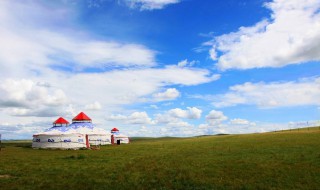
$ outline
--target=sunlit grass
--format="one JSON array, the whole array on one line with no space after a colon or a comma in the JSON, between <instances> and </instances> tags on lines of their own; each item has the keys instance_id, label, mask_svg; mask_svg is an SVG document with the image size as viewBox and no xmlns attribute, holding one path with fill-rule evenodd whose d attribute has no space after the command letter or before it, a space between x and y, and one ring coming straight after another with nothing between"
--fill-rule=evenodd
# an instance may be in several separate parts
<instances>
[{"instance_id":1,"label":"sunlit grass","mask_svg":"<svg viewBox=\"0 0 320 190\"><path fill-rule=\"evenodd\" d=\"M116 146L104 146L99 150L35 150L30 148L31 142L17 143L13 142L7 143L0 153L0 189L141 189L319 189L320 185L320 128L314 128L308 130L288 131L259 134L212 136L188 138L145 138L133 139L131 144Z\"/></svg>"}]
</instances>

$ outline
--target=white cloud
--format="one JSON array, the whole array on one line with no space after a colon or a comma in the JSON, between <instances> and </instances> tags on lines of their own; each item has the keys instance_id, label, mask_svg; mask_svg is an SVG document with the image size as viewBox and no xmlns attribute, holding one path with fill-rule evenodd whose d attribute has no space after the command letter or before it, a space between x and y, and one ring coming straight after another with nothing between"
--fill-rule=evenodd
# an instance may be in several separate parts
<instances>
[{"instance_id":1,"label":"white cloud","mask_svg":"<svg viewBox=\"0 0 320 190\"><path fill-rule=\"evenodd\" d=\"M138 43L129 43L112 40L103 40L89 32L77 28L73 29L78 10L71 6L49 6L53 4L45 4L27 0L23 2L13 1L0 1L0 36L2 40L0 46L0 78L2 82L0 86L0 113L4 122L10 122L18 119L23 123L28 123L30 119L35 121L48 119L50 124L59 115L71 118L84 109L88 110L89 117L91 111L99 109L102 111L94 113L94 123L102 123L101 119L107 114L123 112L122 106L142 102L148 102L154 95L159 98L173 98L181 93L176 89L170 91L170 86L191 86L211 82L219 79L221 75L214 75L208 70L188 67L166 66L159 68L152 67L157 65L155 60L156 52ZM113 115L114 119L127 119L127 124L135 124L142 123L149 124L153 122L146 113L138 112L131 115ZM180 126L187 124L180 120L175 122ZM90 69L90 73L86 73L86 69ZM163 88L168 90L162 92Z\"/></svg>"},{"instance_id":2,"label":"white cloud","mask_svg":"<svg viewBox=\"0 0 320 190\"><path fill-rule=\"evenodd\" d=\"M188 64L188 60L186 59L184 60L183 60L179 62L178 61L178 66L181 67L183 67L187 65Z\"/></svg>"},{"instance_id":3,"label":"white cloud","mask_svg":"<svg viewBox=\"0 0 320 190\"><path fill-rule=\"evenodd\" d=\"M41 81L60 87L72 102L80 103L84 106L93 102L97 101L105 106L128 104L135 102L144 101L143 97L148 97L169 85L195 85L210 82L219 79L220 75L212 75L208 70L189 68L180 68L176 66L168 66L164 68L147 68L155 64L155 52L139 44L126 43L122 43L114 41L105 41L93 39L86 35L84 31L76 32L54 27L54 23L62 23L68 26L68 19L74 17L74 10L67 7L61 8L44 6L33 1L27 1L23 3L7 1L1 1L0 12L0 36L4 41L0 45L0 79L4 80L9 77L16 76L33 79L35 81ZM98 68L112 66L131 67L124 70L112 70L107 72L91 73L76 73L79 69L86 68ZM175 90L170 90L165 93L156 95L159 99L172 98L177 94ZM19 15L13 11L8 10L19 10ZM65 72L66 68L74 72ZM24 23L20 22L23 17Z\"/></svg>"},{"instance_id":4,"label":"white cloud","mask_svg":"<svg viewBox=\"0 0 320 190\"><path fill-rule=\"evenodd\" d=\"M111 115L105 119L110 122L121 123L122 126L128 124L133 124L136 126L142 126L139 130L135 129L137 128L129 130L129 134L135 136L169 136L194 136L198 134L195 125L188 121L184 121L184 119L188 119L192 120L199 119L203 110L193 107L189 107L185 110L179 109L172 109L167 111L162 114L154 114L154 119L150 118L146 112L134 112L130 114L124 115L123 114Z\"/></svg>"},{"instance_id":5,"label":"white cloud","mask_svg":"<svg viewBox=\"0 0 320 190\"><path fill-rule=\"evenodd\" d=\"M1 85L1 93L0 102L1 106L6 108L0 110L3 116L3 121L13 121L17 118L9 116L19 116L20 121L28 121L21 116L34 116L33 120L39 120L35 117L50 117L59 115L66 116L74 116L85 108L90 104L97 102L103 105L103 110L95 113L95 123L104 121L100 118L104 117L105 112L118 112L122 110L122 105L129 105L133 103L151 101L143 97L149 97L167 85L194 85L213 81L207 70L172 67L168 67L160 69L133 69L119 70L97 73L81 73L75 74L52 72L48 72L45 76L39 77L29 77L33 79L7 79L13 81L8 83L6 78ZM175 75L184 76L181 78Z\"/></svg>"},{"instance_id":6,"label":"white cloud","mask_svg":"<svg viewBox=\"0 0 320 190\"><path fill-rule=\"evenodd\" d=\"M311 127L315 127L320 126L320 120L310 120L308 121L303 121L293 122L289 122L288 125L289 129L300 128Z\"/></svg>"},{"instance_id":7,"label":"white cloud","mask_svg":"<svg viewBox=\"0 0 320 190\"><path fill-rule=\"evenodd\" d=\"M168 89L164 92L162 92L154 94L153 95L154 100L158 101L162 101L173 100L179 97L180 96L180 92L176 89L174 88L170 88Z\"/></svg>"},{"instance_id":8,"label":"white cloud","mask_svg":"<svg viewBox=\"0 0 320 190\"><path fill-rule=\"evenodd\" d=\"M65 81L60 86L64 87L68 93L68 97L72 98L73 101L88 104L94 101L98 101L106 107L113 105L121 105L135 103L137 102L158 101L168 100L177 97L179 92L176 89L168 90L162 93L155 93L167 85L184 85L186 86L200 84L212 81L214 80L210 75L209 71L189 68L167 67L160 69L154 69L150 68L146 69L137 69L117 70L101 73L83 73L70 76L62 76L58 79L50 79L55 81L54 83L58 84L60 80ZM147 97L152 97L152 94L154 99L146 98Z\"/></svg>"},{"instance_id":9,"label":"white cloud","mask_svg":"<svg viewBox=\"0 0 320 190\"><path fill-rule=\"evenodd\" d=\"M123 121L127 120L127 116L120 114L113 114L111 115L106 118L106 120L113 121L119 121L123 120Z\"/></svg>"},{"instance_id":10,"label":"white cloud","mask_svg":"<svg viewBox=\"0 0 320 190\"><path fill-rule=\"evenodd\" d=\"M267 128L260 123L259 126L254 122L245 119L237 118L229 120L228 121L228 117L221 111L213 110L209 112L209 113L206 117L206 122L207 123L198 125L197 129L195 131L196 134L201 135L227 134L236 134L247 133L264 132L273 130L274 129L276 125L272 126L270 123Z\"/></svg>"},{"instance_id":11,"label":"white cloud","mask_svg":"<svg viewBox=\"0 0 320 190\"><path fill-rule=\"evenodd\" d=\"M192 136L196 136L197 134L194 126L186 122L181 121L179 122L170 124L165 127L161 127L159 132L161 135L162 136L170 136L179 137Z\"/></svg>"},{"instance_id":12,"label":"white cloud","mask_svg":"<svg viewBox=\"0 0 320 190\"><path fill-rule=\"evenodd\" d=\"M180 0L125 0L126 4L131 8L139 8L141 10L147 10L162 9L167 6L171 4L175 4L180 2Z\"/></svg>"},{"instance_id":13,"label":"white cloud","mask_svg":"<svg viewBox=\"0 0 320 190\"><path fill-rule=\"evenodd\" d=\"M239 105L240 104L255 105L262 108L268 108L283 107L296 106L313 105L317 106L320 105L320 78L309 78L298 81L292 82L262 83L264 82L256 83L250 83L250 82L230 87L229 92L225 94L217 95L210 97L216 107L222 107Z\"/></svg>"},{"instance_id":14,"label":"white cloud","mask_svg":"<svg viewBox=\"0 0 320 190\"><path fill-rule=\"evenodd\" d=\"M176 117L172 117L170 114L166 113L164 114L156 114L155 117L155 123L160 124L164 124L177 123L181 121L182 120Z\"/></svg>"},{"instance_id":15,"label":"white cloud","mask_svg":"<svg viewBox=\"0 0 320 190\"><path fill-rule=\"evenodd\" d=\"M195 107L187 107L187 110L185 110L178 108L173 109L169 110L162 114L156 114L155 117L155 123L160 124L165 124L169 126L189 126L191 125L186 122L182 121L182 119L199 119L201 118L202 110L199 109Z\"/></svg>"},{"instance_id":16,"label":"white cloud","mask_svg":"<svg viewBox=\"0 0 320 190\"><path fill-rule=\"evenodd\" d=\"M32 122L28 121L22 124L22 123L16 121L11 123L0 124L0 134L2 134L2 139L30 139L34 133L41 131L45 130L44 129L52 126L52 122L51 122L47 120L43 120L45 121Z\"/></svg>"},{"instance_id":17,"label":"white cloud","mask_svg":"<svg viewBox=\"0 0 320 190\"><path fill-rule=\"evenodd\" d=\"M69 66L69 69L80 69L88 67L96 67L100 68L116 66L123 66L127 67L136 66L155 66L155 52L139 44L127 44L116 42L100 41L96 40L84 39L80 36L70 36L66 34L57 33L45 31L37 31L31 28L29 32L17 35L18 31L11 30L10 33L3 33L0 27L0 34L6 41L0 45L0 59L2 63L11 64L14 66L22 66L29 69L37 69L38 67L49 66L67 66L62 63L67 62L74 64ZM37 35L32 35L33 33L37 33ZM13 53L17 56L12 56ZM30 63L27 65L24 63Z\"/></svg>"},{"instance_id":18,"label":"white cloud","mask_svg":"<svg viewBox=\"0 0 320 190\"><path fill-rule=\"evenodd\" d=\"M153 122L151 118L150 118L146 112L133 112L133 113L127 116L120 114L115 115L111 115L106 118L106 120L113 121L118 121L129 124L153 124Z\"/></svg>"},{"instance_id":19,"label":"white cloud","mask_svg":"<svg viewBox=\"0 0 320 190\"><path fill-rule=\"evenodd\" d=\"M100 103L96 101L94 103L86 105L85 108L87 110L101 110L102 107Z\"/></svg>"},{"instance_id":20,"label":"white cloud","mask_svg":"<svg viewBox=\"0 0 320 190\"><path fill-rule=\"evenodd\" d=\"M169 127L173 127L184 128L191 127L193 126L189 123L188 122L179 120L180 121L175 122L171 122L166 125Z\"/></svg>"},{"instance_id":21,"label":"white cloud","mask_svg":"<svg viewBox=\"0 0 320 190\"><path fill-rule=\"evenodd\" d=\"M289 129L295 128L291 126L290 127L290 123L273 123L257 122L253 122L245 119L237 118L229 120L228 120L227 116L225 116L223 112L214 110L212 110L206 117L206 119L207 123L198 125L197 129L195 130L195 134L202 135L226 134L240 134L257 133L273 131ZM303 123L307 123L311 124L312 123L310 122L305 122ZM316 122L313 122L313 126ZM226 121L228 122L223 122Z\"/></svg>"},{"instance_id":22,"label":"white cloud","mask_svg":"<svg viewBox=\"0 0 320 190\"><path fill-rule=\"evenodd\" d=\"M72 41L71 40L69 49L65 49L63 54L55 52L60 58L64 58L68 61L72 61L86 67L98 67L119 66L123 66L127 67L132 66L155 66L155 52L147 48L142 45L136 44L124 44L116 42L96 41L82 42ZM58 49L63 50L59 44ZM75 48L78 47L79 49ZM69 58L72 57L72 59Z\"/></svg>"},{"instance_id":23,"label":"white cloud","mask_svg":"<svg viewBox=\"0 0 320 190\"><path fill-rule=\"evenodd\" d=\"M36 118L43 117L56 117L60 115L65 115L69 114L63 109L65 107L63 106L55 107L43 106L39 105L39 106L32 108L6 108L4 109L5 113L6 113L12 116L27 117L38 117Z\"/></svg>"},{"instance_id":24,"label":"white cloud","mask_svg":"<svg viewBox=\"0 0 320 190\"><path fill-rule=\"evenodd\" d=\"M256 124L253 122L248 121L248 120L237 118L233 119L231 119L230 122L230 124L235 125L251 125L255 126Z\"/></svg>"},{"instance_id":25,"label":"white cloud","mask_svg":"<svg viewBox=\"0 0 320 190\"><path fill-rule=\"evenodd\" d=\"M141 126L138 130L136 126L134 129L130 128L129 130L126 130L125 134L129 136L130 137L156 137L155 135L156 133L154 129L155 128L151 128L146 126Z\"/></svg>"},{"instance_id":26,"label":"white cloud","mask_svg":"<svg viewBox=\"0 0 320 190\"><path fill-rule=\"evenodd\" d=\"M168 114L172 117L180 118L195 119L199 119L201 116L202 110L199 109L195 107L187 107L187 110L183 110L179 108L172 109L168 111Z\"/></svg>"},{"instance_id":27,"label":"white cloud","mask_svg":"<svg viewBox=\"0 0 320 190\"><path fill-rule=\"evenodd\" d=\"M215 37L213 41L206 43L213 45L210 51L210 55L213 60L217 60L217 67L222 70L235 68L238 69L244 69L268 67L280 67L291 64L299 64L310 61L320 60L320 11L320 1L316 0L310 0L304 1L296 0L292 1L282 0L275 0L265 5L272 11L271 20L262 20L253 26L247 27L240 27L237 32L227 34Z\"/></svg>"},{"instance_id":28,"label":"white cloud","mask_svg":"<svg viewBox=\"0 0 320 190\"><path fill-rule=\"evenodd\" d=\"M222 113L224 112L213 110L206 116L206 119L207 123L211 126L219 125L222 122L228 119L228 117L227 117Z\"/></svg>"},{"instance_id":29,"label":"white cloud","mask_svg":"<svg viewBox=\"0 0 320 190\"><path fill-rule=\"evenodd\" d=\"M0 107L10 107L35 108L43 105L46 106L61 106L67 102L67 98L63 90L44 86L30 80L26 79L17 80L11 79L5 79L0 85ZM21 111L20 109L20 113L22 113Z\"/></svg>"},{"instance_id":30,"label":"white cloud","mask_svg":"<svg viewBox=\"0 0 320 190\"><path fill-rule=\"evenodd\" d=\"M151 124L152 122L151 118L149 118L148 114L145 112L135 112L131 114L128 118L128 122L131 124Z\"/></svg>"},{"instance_id":31,"label":"white cloud","mask_svg":"<svg viewBox=\"0 0 320 190\"><path fill-rule=\"evenodd\" d=\"M183 60L179 62L178 61L178 66L181 67L191 67L199 62L194 60L189 62L186 58L185 60Z\"/></svg>"},{"instance_id":32,"label":"white cloud","mask_svg":"<svg viewBox=\"0 0 320 190\"><path fill-rule=\"evenodd\" d=\"M138 133L148 133L149 131L147 127L146 126L142 126L138 131L140 132Z\"/></svg>"},{"instance_id":33,"label":"white cloud","mask_svg":"<svg viewBox=\"0 0 320 190\"><path fill-rule=\"evenodd\" d=\"M61 8L46 6L33 1L20 2L16 1L0 1L0 35L2 42L0 45L0 64L1 68L0 75L5 76L15 75L18 76L29 74L44 74L44 71L50 68L64 67L73 70L77 70L85 68L101 68L117 66L130 67L140 66L147 67L156 65L155 60L156 52L140 44L132 43L125 43L114 41L108 41L96 39L91 37L83 31L78 31L68 28L61 30L61 28L54 27L55 23L62 23L67 25L69 18L73 18L74 10L66 7Z\"/></svg>"}]
</instances>

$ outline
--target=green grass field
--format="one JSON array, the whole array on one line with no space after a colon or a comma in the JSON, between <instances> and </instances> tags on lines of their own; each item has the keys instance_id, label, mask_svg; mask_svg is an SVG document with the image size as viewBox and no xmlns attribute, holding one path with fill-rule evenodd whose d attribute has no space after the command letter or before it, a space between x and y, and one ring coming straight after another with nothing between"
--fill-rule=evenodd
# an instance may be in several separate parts
<instances>
[{"instance_id":1,"label":"green grass field","mask_svg":"<svg viewBox=\"0 0 320 190\"><path fill-rule=\"evenodd\" d=\"M114 189L253 189L320 189L320 129L315 127L310 129L267 133L260 134L211 136L188 138L141 138L133 139L131 144L116 146L104 146L99 150L35 150L30 147L32 142L7 142L1 146L5 146L0 153L0 190L15 189Z\"/></svg>"}]
</instances>

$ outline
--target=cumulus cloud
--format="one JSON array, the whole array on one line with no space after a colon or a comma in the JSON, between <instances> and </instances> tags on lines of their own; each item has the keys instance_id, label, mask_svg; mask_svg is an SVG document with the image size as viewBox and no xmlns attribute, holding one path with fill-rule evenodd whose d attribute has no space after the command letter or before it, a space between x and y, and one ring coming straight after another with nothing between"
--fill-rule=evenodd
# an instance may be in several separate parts
<instances>
[{"instance_id":1,"label":"cumulus cloud","mask_svg":"<svg viewBox=\"0 0 320 190\"><path fill-rule=\"evenodd\" d=\"M0 34L2 41L0 45L0 66L4 69L1 69L0 73L4 76L11 74L17 75L23 73L35 71L42 74L44 70L48 68L55 69L61 67L65 67L71 70L87 68L124 67L131 67L138 66L149 67L155 65L155 58L156 52L140 44L132 43L125 43L114 41L109 41L94 39L84 32L71 31L52 27L56 23L68 23L68 18L72 18L73 10L66 7L61 8L53 7L49 8L33 1L20 2L18 1L0 1ZM65 65L66 62L70 64Z\"/></svg>"},{"instance_id":2,"label":"cumulus cloud","mask_svg":"<svg viewBox=\"0 0 320 190\"><path fill-rule=\"evenodd\" d=\"M34 133L41 131L52 126L52 122L46 120L44 121L30 122L30 121L23 123L24 124L18 122L6 123L4 123L0 124L0 134L2 134L2 139L30 139ZM49 126L48 124L49 122Z\"/></svg>"},{"instance_id":3,"label":"cumulus cloud","mask_svg":"<svg viewBox=\"0 0 320 190\"><path fill-rule=\"evenodd\" d=\"M56 117L60 115L65 115L68 113L62 108L64 108L63 106L57 107L41 106L37 106L39 107L31 108L6 108L5 111L8 114L12 116L25 117Z\"/></svg>"},{"instance_id":4,"label":"cumulus cloud","mask_svg":"<svg viewBox=\"0 0 320 190\"><path fill-rule=\"evenodd\" d=\"M256 124L253 122L251 122L245 119L235 118L236 119L232 119L230 120L230 124L235 125L251 125L255 126Z\"/></svg>"},{"instance_id":5,"label":"cumulus cloud","mask_svg":"<svg viewBox=\"0 0 320 190\"><path fill-rule=\"evenodd\" d=\"M68 90L69 96L77 102L82 102L87 104L93 101L97 101L102 103L106 106L115 105L121 105L139 102L172 100L170 99L176 98L179 93L176 89L168 90L159 93L159 89L162 89L168 85L183 85L187 86L205 83L215 80L208 70L195 69L189 68L168 67L164 68L151 68L137 69L117 70L101 73L83 73L72 76L68 76L60 77L59 80L64 80L63 86ZM84 92L96 92L94 93L82 93Z\"/></svg>"},{"instance_id":6,"label":"cumulus cloud","mask_svg":"<svg viewBox=\"0 0 320 190\"><path fill-rule=\"evenodd\" d=\"M134 124L143 125L147 124L152 125L152 129L149 128L148 131L153 131L153 135L157 134L156 128L160 127L160 134L166 136L190 136L195 135L194 130L194 125L182 119L199 119L201 115L202 110L194 107L188 107L186 111L178 108L169 110L162 114L155 114L153 119L150 118L146 112L135 112L129 115L124 115L120 114L116 115L112 115L107 118L108 121L119 121L128 124Z\"/></svg>"},{"instance_id":7,"label":"cumulus cloud","mask_svg":"<svg viewBox=\"0 0 320 190\"><path fill-rule=\"evenodd\" d=\"M113 114L109 116L105 119L111 121L116 121L127 120L127 116L120 114Z\"/></svg>"},{"instance_id":8,"label":"cumulus cloud","mask_svg":"<svg viewBox=\"0 0 320 190\"><path fill-rule=\"evenodd\" d=\"M5 34L0 31L0 35L6 40L0 47L0 60L3 62L12 64L17 66L27 62L34 65L22 65L29 69L34 69L34 66L62 66L63 62L73 63L72 67L78 69L90 67L96 67L100 68L118 66L130 67L133 66L155 66L155 52L139 44L127 44L123 43L94 40L87 39L83 40L80 35L76 38L67 34L56 33L47 31L34 31L30 32L30 37L28 33L21 34L17 34L17 31L10 31L10 34ZM37 35L31 35L31 33L37 33ZM12 56L13 53L19 56ZM28 49L28 53L24 50ZM124 56L123 52L127 52Z\"/></svg>"},{"instance_id":9,"label":"cumulus cloud","mask_svg":"<svg viewBox=\"0 0 320 190\"><path fill-rule=\"evenodd\" d=\"M53 84L55 87L59 85L64 92L68 92L68 97L75 102L80 102L85 105L90 104L95 101L108 105L128 104L133 102L144 101L142 97L148 97L157 92L154 96L160 99L168 99L173 98L180 93L175 90L168 90L159 94L159 89L163 89L168 85L195 85L210 82L219 79L220 75L212 75L209 70L190 68L181 68L177 66L167 66L163 68L148 68L155 65L155 52L140 44L130 43L123 43L115 41L106 41L93 39L83 32L70 31L55 27L54 23L61 23L68 25L68 19L73 18L74 14L73 10L69 7L64 7L58 6L52 7L31 1L22 2L0 1L0 35L3 43L0 44L0 79L5 79L12 76L27 77L37 80L44 81L42 85ZM120 70L112 69L104 72L98 68L110 66L129 67L125 70ZM98 73L92 73L76 72L84 68L97 68ZM88 91L96 93L83 93ZM20 21L22 17L24 22ZM65 72L70 70L74 72Z\"/></svg>"},{"instance_id":10,"label":"cumulus cloud","mask_svg":"<svg viewBox=\"0 0 320 190\"><path fill-rule=\"evenodd\" d=\"M151 124L152 122L151 118L149 118L148 114L145 112L136 112L132 113L129 117L128 115L128 122L132 124Z\"/></svg>"},{"instance_id":11,"label":"cumulus cloud","mask_svg":"<svg viewBox=\"0 0 320 190\"><path fill-rule=\"evenodd\" d=\"M187 110L183 110L179 108L172 109L168 111L168 114L173 117L180 118L195 119L199 119L201 116L202 110L199 109L195 107L187 107Z\"/></svg>"},{"instance_id":12,"label":"cumulus cloud","mask_svg":"<svg viewBox=\"0 0 320 190\"><path fill-rule=\"evenodd\" d=\"M231 69L244 69L270 67L280 67L291 64L299 64L310 61L320 60L320 11L320 2L316 0L299 1L275 0L265 4L265 7L272 11L271 20L263 20L257 23L253 26L245 27L240 27L239 31L215 37L211 42L204 43L206 45L210 44L212 48L209 53L212 59L217 61L217 67L222 70Z\"/></svg>"},{"instance_id":13,"label":"cumulus cloud","mask_svg":"<svg viewBox=\"0 0 320 190\"><path fill-rule=\"evenodd\" d=\"M314 105L316 106L320 105L320 78L308 78L297 81L291 82L284 82L266 83L262 82L258 83L252 83L248 82L240 85L231 86L229 92L224 94L211 96L207 97L208 99L213 101L213 105L217 107L223 107L239 105L244 104L251 105L255 105L261 108L267 108L284 107L297 106Z\"/></svg>"},{"instance_id":14,"label":"cumulus cloud","mask_svg":"<svg viewBox=\"0 0 320 190\"><path fill-rule=\"evenodd\" d=\"M126 115L119 114L115 115L111 115L106 118L106 120L113 121L118 121L129 124L152 124L153 122L151 118L150 118L146 112L134 112L131 114L126 116Z\"/></svg>"},{"instance_id":15,"label":"cumulus cloud","mask_svg":"<svg viewBox=\"0 0 320 190\"><path fill-rule=\"evenodd\" d=\"M126 4L131 8L137 8L141 10L141 11L145 10L149 10L162 9L167 6L171 4L175 4L180 2L180 0L125 0Z\"/></svg>"},{"instance_id":16,"label":"cumulus cloud","mask_svg":"<svg viewBox=\"0 0 320 190\"><path fill-rule=\"evenodd\" d=\"M228 119L229 118L222 113L224 112L213 110L212 111L211 110L207 116L206 115L206 120L208 124L212 126L217 125L224 121Z\"/></svg>"},{"instance_id":17,"label":"cumulus cloud","mask_svg":"<svg viewBox=\"0 0 320 190\"><path fill-rule=\"evenodd\" d=\"M156 123L168 124L172 124L173 125L178 123L181 122L181 119L199 119L201 118L202 110L199 109L195 107L187 107L187 110L185 110L178 108L173 109L169 110L162 114L156 114L156 115L155 119ZM179 126L181 126L180 124Z\"/></svg>"},{"instance_id":18,"label":"cumulus cloud","mask_svg":"<svg viewBox=\"0 0 320 190\"><path fill-rule=\"evenodd\" d=\"M289 123L260 123L256 125L246 124L241 124L222 123L214 125L207 124L203 124L199 125L197 131L196 129L197 134L207 135L222 134L239 134L258 133L267 132L280 130L289 129L288 124Z\"/></svg>"},{"instance_id":19,"label":"cumulus cloud","mask_svg":"<svg viewBox=\"0 0 320 190\"><path fill-rule=\"evenodd\" d=\"M162 92L154 94L153 95L154 100L158 101L162 101L173 100L179 97L180 96L180 92L176 89L174 88L170 88L168 89L164 92Z\"/></svg>"},{"instance_id":20,"label":"cumulus cloud","mask_svg":"<svg viewBox=\"0 0 320 190\"><path fill-rule=\"evenodd\" d=\"M32 108L42 106L42 105L47 106L61 106L67 102L67 98L63 90L54 88L47 87L39 84L31 80L25 79L18 80L10 79L5 79L0 85L0 107L13 107Z\"/></svg>"},{"instance_id":21,"label":"cumulus cloud","mask_svg":"<svg viewBox=\"0 0 320 190\"><path fill-rule=\"evenodd\" d=\"M239 134L254 133L258 133L272 131L287 129L290 129L289 123L273 123L257 122L253 122L249 120L238 118L231 119L229 120L227 116L226 117L222 111L220 111L212 110L206 117L206 123L198 125L197 129L195 131L196 134L201 135L227 134Z\"/></svg>"},{"instance_id":22,"label":"cumulus cloud","mask_svg":"<svg viewBox=\"0 0 320 190\"><path fill-rule=\"evenodd\" d=\"M151 98L165 99L179 97L180 93L177 89L171 91L168 87L176 85L181 86L191 86L211 82L219 79L221 75L214 75L209 70L187 67L180 67L176 65L157 67L155 57L157 53L151 49L139 43L127 43L115 40L105 41L78 28L73 29L74 25L73 19L77 19L77 10L70 6L50 6L54 4L46 4L28 0L23 2L17 1L0 1L0 36L2 40L0 46L0 78L2 82L0 86L0 101L1 113L5 121L14 121L18 115L20 121L27 122L31 115L33 120L40 120L44 117L54 117L58 115L73 116L83 109L90 110L105 109L109 112L121 110L121 106L135 103L152 101ZM135 124L142 123L149 124L153 122L146 113L141 112L131 115L116 115L112 116L128 120L128 124ZM95 114L97 118L103 118L104 111ZM180 125L187 125L180 122ZM95 123L99 122L95 118Z\"/></svg>"},{"instance_id":23,"label":"cumulus cloud","mask_svg":"<svg viewBox=\"0 0 320 190\"><path fill-rule=\"evenodd\" d=\"M94 102L94 103L86 105L85 108L87 110L100 110L102 108L101 104L97 101Z\"/></svg>"},{"instance_id":24,"label":"cumulus cloud","mask_svg":"<svg viewBox=\"0 0 320 190\"><path fill-rule=\"evenodd\" d=\"M169 125L165 127L160 128L160 130L159 132L161 136L166 136L179 137L196 136L197 134L195 130L194 126L186 122L180 122L173 125Z\"/></svg>"},{"instance_id":25,"label":"cumulus cloud","mask_svg":"<svg viewBox=\"0 0 320 190\"><path fill-rule=\"evenodd\" d=\"M158 124L168 124L177 123L181 121L182 120L176 117L172 117L170 114L166 113L164 114L155 114L155 122Z\"/></svg>"}]
</instances>

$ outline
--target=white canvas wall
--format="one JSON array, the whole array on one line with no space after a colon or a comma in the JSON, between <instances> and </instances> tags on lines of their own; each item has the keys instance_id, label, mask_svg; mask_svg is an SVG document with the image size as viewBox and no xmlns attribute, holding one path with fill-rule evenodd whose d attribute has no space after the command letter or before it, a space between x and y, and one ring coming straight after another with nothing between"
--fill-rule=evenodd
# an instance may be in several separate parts
<instances>
[{"instance_id":1,"label":"white canvas wall","mask_svg":"<svg viewBox=\"0 0 320 190\"><path fill-rule=\"evenodd\" d=\"M95 134L89 134L89 141L90 145L104 145L111 144L111 135L107 135Z\"/></svg>"},{"instance_id":2,"label":"white canvas wall","mask_svg":"<svg viewBox=\"0 0 320 190\"><path fill-rule=\"evenodd\" d=\"M61 134L57 135L51 134L39 134L33 136L32 148L48 148L67 149L75 149L86 148L86 135L82 134Z\"/></svg>"},{"instance_id":3,"label":"white canvas wall","mask_svg":"<svg viewBox=\"0 0 320 190\"><path fill-rule=\"evenodd\" d=\"M116 136L115 134L114 139L114 143L117 144L117 140L120 140L120 144L128 144L129 142L129 137L125 136Z\"/></svg>"}]
</instances>

